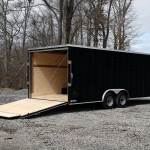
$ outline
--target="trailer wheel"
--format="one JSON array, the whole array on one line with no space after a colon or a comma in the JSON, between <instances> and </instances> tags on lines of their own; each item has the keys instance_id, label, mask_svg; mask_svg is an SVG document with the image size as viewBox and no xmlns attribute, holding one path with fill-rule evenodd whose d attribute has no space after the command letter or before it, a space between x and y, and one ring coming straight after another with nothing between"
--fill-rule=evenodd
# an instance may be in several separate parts
<instances>
[{"instance_id":1,"label":"trailer wheel","mask_svg":"<svg viewBox=\"0 0 150 150\"><path fill-rule=\"evenodd\" d=\"M121 108L126 106L127 102L127 94L124 92L120 92L116 97L116 103L118 107L122 107Z\"/></svg>"},{"instance_id":2,"label":"trailer wheel","mask_svg":"<svg viewBox=\"0 0 150 150\"><path fill-rule=\"evenodd\" d=\"M104 98L103 107L107 109L113 108L114 106L115 98L114 94L109 92L109 93L106 94Z\"/></svg>"}]
</instances>

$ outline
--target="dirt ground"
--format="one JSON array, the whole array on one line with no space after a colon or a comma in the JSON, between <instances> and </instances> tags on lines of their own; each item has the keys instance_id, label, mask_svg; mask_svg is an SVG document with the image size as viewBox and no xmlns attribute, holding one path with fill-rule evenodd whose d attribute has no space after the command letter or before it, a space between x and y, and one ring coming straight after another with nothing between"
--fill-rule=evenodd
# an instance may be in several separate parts
<instances>
[{"instance_id":1,"label":"dirt ground","mask_svg":"<svg viewBox=\"0 0 150 150\"><path fill-rule=\"evenodd\" d=\"M0 88L0 91L17 91L17 90L10 88Z\"/></svg>"},{"instance_id":2,"label":"dirt ground","mask_svg":"<svg viewBox=\"0 0 150 150\"><path fill-rule=\"evenodd\" d=\"M27 149L34 150L58 150L122 150L150 150L150 101L138 101L129 101L126 108L116 108L109 110L103 109L101 103L81 105L71 106L63 106L59 108L56 108L32 117L24 119L17 118L11 119L0 118L0 150L23 150Z\"/></svg>"}]
</instances>

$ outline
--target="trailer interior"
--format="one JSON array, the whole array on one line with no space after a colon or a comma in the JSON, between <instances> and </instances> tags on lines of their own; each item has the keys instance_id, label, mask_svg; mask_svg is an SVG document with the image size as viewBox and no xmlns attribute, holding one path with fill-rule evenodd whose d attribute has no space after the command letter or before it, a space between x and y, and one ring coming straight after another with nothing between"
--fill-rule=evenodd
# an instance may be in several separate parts
<instances>
[{"instance_id":1,"label":"trailer interior","mask_svg":"<svg viewBox=\"0 0 150 150\"><path fill-rule=\"evenodd\" d=\"M68 102L67 90L67 86L68 82L67 81L68 75L67 77L68 72L67 65L68 67L67 60L67 49L65 50L43 51L37 52L32 52L30 60L30 83L31 83L29 87L29 98L35 98L53 100Z\"/></svg>"}]
</instances>

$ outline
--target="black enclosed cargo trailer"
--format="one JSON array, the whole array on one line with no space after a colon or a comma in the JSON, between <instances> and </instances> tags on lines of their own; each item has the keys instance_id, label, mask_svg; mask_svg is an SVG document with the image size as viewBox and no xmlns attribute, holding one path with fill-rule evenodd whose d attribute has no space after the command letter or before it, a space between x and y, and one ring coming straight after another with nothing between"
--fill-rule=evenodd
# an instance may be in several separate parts
<instances>
[{"instance_id":1,"label":"black enclosed cargo trailer","mask_svg":"<svg viewBox=\"0 0 150 150\"><path fill-rule=\"evenodd\" d=\"M53 77L57 79L58 78L62 77L58 82L52 79L57 86L58 90L55 94L62 94L61 91L62 87L67 89L67 101L69 105L76 104L86 103L93 102L103 102L105 108L112 108L115 101L119 107L125 107L127 99L131 98L135 98L150 97L149 85L150 87L150 69L149 71L150 63L150 56L146 54L136 53L132 52L111 50L80 46L70 45L63 45L59 46L49 47L41 48L37 48L29 49L30 63L29 97L32 98L32 95L34 95L33 89L35 82L35 76L33 76L33 72L32 61L35 57L34 54L39 53L40 57L46 53L54 56L53 59L49 57L53 63L49 62L49 66L39 65L39 67L53 67L58 71L64 65L60 65L60 63L67 54L65 65L67 66L64 71L60 76L55 74ZM47 87L46 90L52 95L54 91L51 93L51 88L53 88L53 84L54 83L49 83L52 87ZM62 53L62 57L57 61L57 65L55 59L58 54ZM66 82L66 85L61 85L62 80ZM50 74L48 74L48 79L50 78ZM39 89L42 90L43 86ZM39 80L42 82L42 79Z\"/></svg>"},{"instance_id":2,"label":"black enclosed cargo trailer","mask_svg":"<svg viewBox=\"0 0 150 150\"><path fill-rule=\"evenodd\" d=\"M112 108L115 103L120 107L125 107L128 99L139 99L148 98L150 95L150 55L146 54L117 50L102 49L98 48L80 46L70 45L62 45L58 46L35 48L29 49L28 76L29 91L28 94L29 99L21 100L17 102L12 103L0 106L0 116L8 117L21 116L26 116L34 114L67 104L71 105L78 104L101 102L105 108Z\"/></svg>"}]
</instances>

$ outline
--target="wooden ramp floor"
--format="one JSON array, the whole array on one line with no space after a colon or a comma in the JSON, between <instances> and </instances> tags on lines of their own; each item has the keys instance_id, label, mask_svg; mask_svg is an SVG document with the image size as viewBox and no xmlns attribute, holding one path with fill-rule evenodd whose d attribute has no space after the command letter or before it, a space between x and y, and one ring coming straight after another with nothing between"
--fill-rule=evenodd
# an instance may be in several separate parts
<instances>
[{"instance_id":1,"label":"wooden ramp floor","mask_svg":"<svg viewBox=\"0 0 150 150\"><path fill-rule=\"evenodd\" d=\"M23 116L29 115L34 113L39 112L43 110L50 109L54 107L57 107L62 105L67 104L68 96L63 94L59 94L61 95L52 95L40 96L35 98L25 99L10 103L2 105L0 105L0 116L3 117L9 118Z\"/></svg>"}]
</instances>

